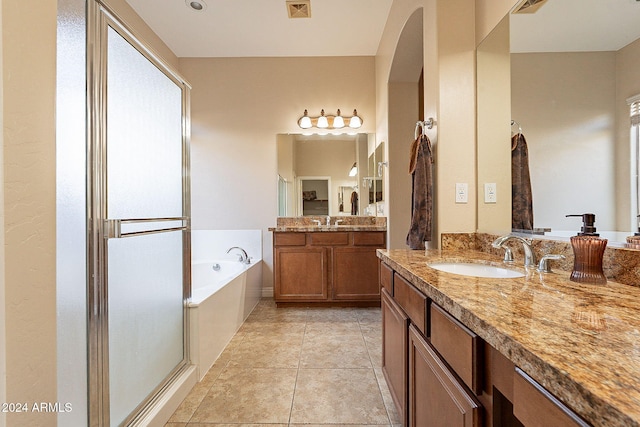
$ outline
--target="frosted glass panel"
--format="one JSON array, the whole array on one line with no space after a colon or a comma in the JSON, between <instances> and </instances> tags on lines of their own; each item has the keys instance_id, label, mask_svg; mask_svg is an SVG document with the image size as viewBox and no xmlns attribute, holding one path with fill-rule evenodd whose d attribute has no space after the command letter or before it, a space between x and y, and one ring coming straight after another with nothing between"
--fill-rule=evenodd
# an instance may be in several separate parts
<instances>
[{"instance_id":1,"label":"frosted glass panel","mask_svg":"<svg viewBox=\"0 0 640 427\"><path fill-rule=\"evenodd\" d=\"M56 279L57 305L57 381L58 402L71 402L74 410L58 414L58 426L87 426L87 391L86 248L86 142L85 138L86 108L86 55L85 0L58 0L57 51L56 164L56 245L57 275Z\"/></svg>"},{"instance_id":2,"label":"frosted glass panel","mask_svg":"<svg viewBox=\"0 0 640 427\"><path fill-rule=\"evenodd\" d=\"M112 426L119 425L165 378L183 360L182 231L108 240L109 332L110 422Z\"/></svg>"},{"instance_id":3,"label":"frosted glass panel","mask_svg":"<svg viewBox=\"0 0 640 427\"><path fill-rule=\"evenodd\" d=\"M107 99L108 107L107 150L108 198L108 218L119 218L182 217L182 93L179 87L115 31L109 27L108 40Z\"/></svg>"}]
</instances>

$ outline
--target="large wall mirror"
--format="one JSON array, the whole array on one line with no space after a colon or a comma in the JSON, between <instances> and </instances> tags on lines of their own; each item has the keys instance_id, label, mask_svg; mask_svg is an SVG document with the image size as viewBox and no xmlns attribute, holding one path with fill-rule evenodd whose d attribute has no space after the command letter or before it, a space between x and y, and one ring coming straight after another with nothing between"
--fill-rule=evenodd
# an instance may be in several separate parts
<instances>
[{"instance_id":1,"label":"large wall mirror","mask_svg":"<svg viewBox=\"0 0 640 427\"><path fill-rule=\"evenodd\" d=\"M376 148L375 134L330 135L277 134L278 185L278 216L291 216L328 215L334 216L349 215L375 216L377 212L377 204L384 199L382 179L379 175L378 161L382 163L384 150L381 142Z\"/></svg>"},{"instance_id":2,"label":"large wall mirror","mask_svg":"<svg viewBox=\"0 0 640 427\"><path fill-rule=\"evenodd\" d=\"M633 149L638 140L630 124L628 99L640 93L640 2L627 0L548 0L534 13L509 13L478 47L478 168L479 186L496 175L511 176L511 137L520 131L526 140L533 204L533 229L552 237L575 235L581 224L578 218L566 218L567 214L595 213L597 230L612 241L624 242L624 237L637 230L638 201L636 160ZM508 223L492 224L484 200L479 200L479 231L507 231ZM511 182L506 181L503 191L509 191ZM499 163L492 163L492 159L501 159ZM500 209L511 209L510 204Z\"/></svg>"}]
</instances>

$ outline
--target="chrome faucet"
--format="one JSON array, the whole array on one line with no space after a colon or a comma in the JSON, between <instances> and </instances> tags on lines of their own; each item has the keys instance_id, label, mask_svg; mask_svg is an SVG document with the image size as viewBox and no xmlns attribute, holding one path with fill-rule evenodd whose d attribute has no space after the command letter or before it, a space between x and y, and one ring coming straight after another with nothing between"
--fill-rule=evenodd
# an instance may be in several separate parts
<instances>
[{"instance_id":1,"label":"chrome faucet","mask_svg":"<svg viewBox=\"0 0 640 427\"><path fill-rule=\"evenodd\" d=\"M331 225L331 219L330 215L327 215L326 218L326 225L329 226Z\"/></svg>"},{"instance_id":2,"label":"chrome faucet","mask_svg":"<svg viewBox=\"0 0 640 427\"><path fill-rule=\"evenodd\" d=\"M549 265L548 261L551 260L560 260L565 259L565 256L560 254L546 254L540 259L538 267L538 271L544 273L551 273L552 271Z\"/></svg>"},{"instance_id":3,"label":"chrome faucet","mask_svg":"<svg viewBox=\"0 0 640 427\"><path fill-rule=\"evenodd\" d=\"M524 263L524 267L531 267L536 266L536 258L531 246L530 242L523 238L518 236L512 235L505 235L495 240L491 245L495 248L501 248L508 249L503 246L507 241L513 239L518 241L522 243L525 256ZM507 255L508 251L504 253Z\"/></svg>"},{"instance_id":4,"label":"chrome faucet","mask_svg":"<svg viewBox=\"0 0 640 427\"><path fill-rule=\"evenodd\" d=\"M239 261L245 264L250 264L250 258L245 250L239 247L235 246L227 250L227 254L231 252L231 251L235 249L241 252L238 254L239 260Z\"/></svg>"},{"instance_id":5,"label":"chrome faucet","mask_svg":"<svg viewBox=\"0 0 640 427\"><path fill-rule=\"evenodd\" d=\"M334 224L336 226L340 225L338 224L340 223L344 221L345 220L339 219L337 219Z\"/></svg>"}]
</instances>

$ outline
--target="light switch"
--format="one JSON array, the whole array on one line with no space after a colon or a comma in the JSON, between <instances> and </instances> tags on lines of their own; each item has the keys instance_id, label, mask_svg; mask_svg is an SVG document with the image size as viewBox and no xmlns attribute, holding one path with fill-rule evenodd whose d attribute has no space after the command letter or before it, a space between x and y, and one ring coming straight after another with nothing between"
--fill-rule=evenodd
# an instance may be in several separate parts
<instances>
[{"instance_id":1,"label":"light switch","mask_svg":"<svg viewBox=\"0 0 640 427\"><path fill-rule=\"evenodd\" d=\"M468 201L468 184L466 183L456 183L455 196L455 202L458 203L467 203Z\"/></svg>"},{"instance_id":2,"label":"light switch","mask_svg":"<svg viewBox=\"0 0 640 427\"><path fill-rule=\"evenodd\" d=\"M497 203L497 192L496 183L485 183L485 192L484 190L485 198L485 203Z\"/></svg>"}]
</instances>

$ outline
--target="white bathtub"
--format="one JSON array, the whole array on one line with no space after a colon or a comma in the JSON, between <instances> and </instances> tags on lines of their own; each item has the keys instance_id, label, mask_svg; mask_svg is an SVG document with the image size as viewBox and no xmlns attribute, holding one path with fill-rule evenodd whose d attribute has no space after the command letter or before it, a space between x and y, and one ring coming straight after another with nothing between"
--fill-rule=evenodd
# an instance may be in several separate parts
<instances>
[{"instance_id":1,"label":"white bathtub","mask_svg":"<svg viewBox=\"0 0 640 427\"><path fill-rule=\"evenodd\" d=\"M236 261L220 260L192 263L192 295L189 302L190 340L190 357L197 370L198 380L201 380L259 301L262 293L262 269L261 260L253 261L248 265ZM213 269L214 263L220 266L219 272Z\"/></svg>"}]
</instances>

